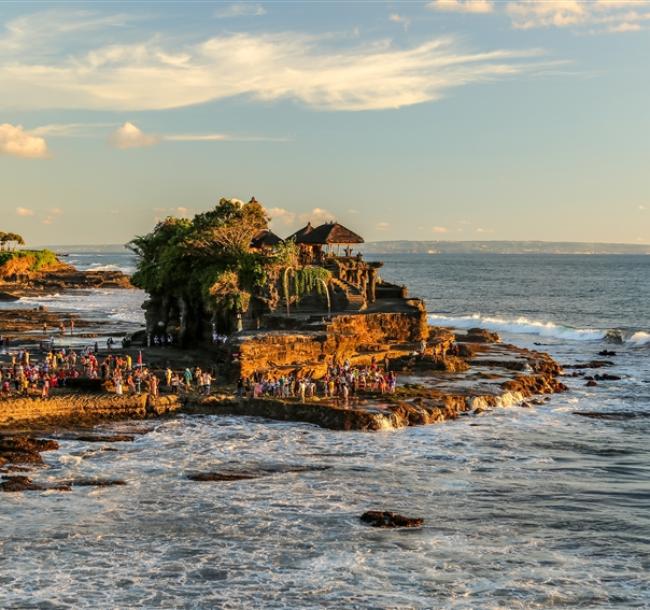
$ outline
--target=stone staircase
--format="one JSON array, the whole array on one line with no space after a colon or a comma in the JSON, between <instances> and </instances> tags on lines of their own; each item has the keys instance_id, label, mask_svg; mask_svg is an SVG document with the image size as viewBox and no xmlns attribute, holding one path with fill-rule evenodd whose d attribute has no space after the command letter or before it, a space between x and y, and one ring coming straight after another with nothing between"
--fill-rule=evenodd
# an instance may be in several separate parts
<instances>
[{"instance_id":1,"label":"stone staircase","mask_svg":"<svg viewBox=\"0 0 650 610\"><path fill-rule=\"evenodd\" d=\"M348 312L357 312L366 309L367 305L365 296L359 288L345 281L333 277L330 282L331 292L332 292L333 310Z\"/></svg>"}]
</instances>

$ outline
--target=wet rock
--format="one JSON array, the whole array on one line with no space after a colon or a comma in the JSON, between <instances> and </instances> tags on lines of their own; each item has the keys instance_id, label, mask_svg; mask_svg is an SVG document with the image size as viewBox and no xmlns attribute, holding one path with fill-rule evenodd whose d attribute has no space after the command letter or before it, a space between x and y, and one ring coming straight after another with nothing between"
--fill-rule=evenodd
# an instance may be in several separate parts
<instances>
[{"instance_id":1,"label":"wet rock","mask_svg":"<svg viewBox=\"0 0 650 610\"><path fill-rule=\"evenodd\" d=\"M247 472L206 472L186 475L189 480L201 482L210 482L215 481L220 482L224 482L255 479L265 475L263 473Z\"/></svg>"},{"instance_id":2,"label":"wet rock","mask_svg":"<svg viewBox=\"0 0 650 610\"><path fill-rule=\"evenodd\" d=\"M0 439L0 453L7 451L41 452L46 451L58 450L59 446L58 442L52 439L35 439L27 437L5 437Z\"/></svg>"},{"instance_id":3,"label":"wet rock","mask_svg":"<svg viewBox=\"0 0 650 610\"><path fill-rule=\"evenodd\" d=\"M457 341L473 343L496 343L500 341L500 338L498 334L481 328L472 328L467 331L465 336L457 336Z\"/></svg>"},{"instance_id":4,"label":"wet rock","mask_svg":"<svg viewBox=\"0 0 650 610\"><path fill-rule=\"evenodd\" d=\"M620 376L608 374L603 374L599 375L595 375L594 379L597 381L619 381L622 379Z\"/></svg>"},{"instance_id":5,"label":"wet rock","mask_svg":"<svg viewBox=\"0 0 650 610\"><path fill-rule=\"evenodd\" d=\"M361 521L373 527L386 528L410 528L421 527L425 521L421 518L413 518L404 516L394 512L386 511L366 511L360 518Z\"/></svg>"},{"instance_id":6,"label":"wet rock","mask_svg":"<svg viewBox=\"0 0 650 610\"><path fill-rule=\"evenodd\" d=\"M133 435L119 434L110 435L92 434L80 434L78 435L67 435L63 438L66 440L71 440L94 443L106 442L110 443L115 442L133 442L135 438Z\"/></svg>"},{"instance_id":7,"label":"wet rock","mask_svg":"<svg viewBox=\"0 0 650 610\"><path fill-rule=\"evenodd\" d=\"M598 386L598 383L594 380L593 379L588 381L587 382L585 385L587 387L594 387Z\"/></svg>"},{"instance_id":8,"label":"wet rock","mask_svg":"<svg viewBox=\"0 0 650 610\"><path fill-rule=\"evenodd\" d=\"M6 476L5 474L0 482L0 491L7 492L40 491L52 490L61 491L71 491L71 486L65 483L60 483L52 485L46 485L34 483L28 476Z\"/></svg>"},{"instance_id":9,"label":"wet rock","mask_svg":"<svg viewBox=\"0 0 650 610\"><path fill-rule=\"evenodd\" d=\"M21 298L19 297L7 292L0 291L0 302L12 302L17 301Z\"/></svg>"},{"instance_id":10,"label":"wet rock","mask_svg":"<svg viewBox=\"0 0 650 610\"><path fill-rule=\"evenodd\" d=\"M40 452L59 449L57 441L45 439L35 439L27 437L0 437L0 466L8 463L15 464L29 464L42 465L43 461Z\"/></svg>"},{"instance_id":11,"label":"wet rock","mask_svg":"<svg viewBox=\"0 0 650 610\"><path fill-rule=\"evenodd\" d=\"M117 479L77 479L67 482L66 484L73 487L87 487L89 486L96 487L122 486L127 485L125 481Z\"/></svg>"},{"instance_id":12,"label":"wet rock","mask_svg":"<svg viewBox=\"0 0 650 610\"><path fill-rule=\"evenodd\" d=\"M300 473L307 472L328 470L332 466L324 465L303 465L281 464L272 464L247 468L235 469L224 469L222 470L188 474L187 479L195 481L233 481L254 479L277 474Z\"/></svg>"},{"instance_id":13,"label":"wet rock","mask_svg":"<svg viewBox=\"0 0 650 610\"><path fill-rule=\"evenodd\" d=\"M578 411L574 411L573 414L578 416L605 420L622 421L640 418L650 418L650 412L623 411L617 412L600 412Z\"/></svg>"},{"instance_id":14,"label":"wet rock","mask_svg":"<svg viewBox=\"0 0 650 610\"><path fill-rule=\"evenodd\" d=\"M613 351L605 350L601 350L603 351L598 352L598 355L604 357L613 357L617 356L617 352Z\"/></svg>"},{"instance_id":15,"label":"wet rock","mask_svg":"<svg viewBox=\"0 0 650 610\"><path fill-rule=\"evenodd\" d=\"M565 365L565 369L594 369L612 366L616 365L614 362L606 360L593 360L588 362L582 363L578 363L571 365Z\"/></svg>"}]
</instances>

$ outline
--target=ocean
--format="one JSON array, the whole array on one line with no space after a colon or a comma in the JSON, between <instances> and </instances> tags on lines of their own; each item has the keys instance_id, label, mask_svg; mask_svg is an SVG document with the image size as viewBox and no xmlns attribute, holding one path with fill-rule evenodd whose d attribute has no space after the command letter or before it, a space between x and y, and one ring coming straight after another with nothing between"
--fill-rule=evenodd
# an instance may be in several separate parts
<instances>
[{"instance_id":1,"label":"ocean","mask_svg":"<svg viewBox=\"0 0 650 610\"><path fill-rule=\"evenodd\" d=\"M0 508L0 607L5 608L438 608L479 609L588 608L650 608L650 358L650 257L642 256L486 255L392 255L384 256L383 278L408 285L413 295L425 297L432 324L466 328L478 326L498 331L505 341L546 351L566 366L591 360L603 349L616 351L613 367L601 370L623 378L586 388L584 379L565 378L569 391L533 408L502 408L438 425L372 433L334 432L307 425L242 418L185 415L167 420L104 425L113 432L139 427L151 430L134 442L114 445L120 451L108 453L96 444L64 440L58 452L44 454L50 468L36 476L52 480L79 477L122 478L128 483L124 488L78 488L69 493L4 494ZM186 480L186 473L230 465L314 467L314 469L231 483L197 483ZM371 509L392 510L426 519L419 530L377 530L361 525L357 516ZM119 260L77 251L74 263L132 268L130 254ZM138 325L140 294L133 292L117 313ZM108 295L84 294L76 306L100 312L108 306ZM620 419L592 419L573 414L578 410L620 415Z\"/></svg>"}]
</instances>

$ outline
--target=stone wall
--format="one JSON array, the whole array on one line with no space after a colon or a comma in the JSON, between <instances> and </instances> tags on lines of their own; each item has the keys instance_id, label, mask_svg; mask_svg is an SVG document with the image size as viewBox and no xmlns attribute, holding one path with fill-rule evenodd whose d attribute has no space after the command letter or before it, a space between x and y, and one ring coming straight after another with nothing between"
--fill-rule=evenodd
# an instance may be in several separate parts
<instances>
[{"instance_id":1,"label":"stone wall","mask_svg":"<svg viewBox=\"0 0 650 610\"><path fill-rule=\"evenodd\" d=\"M44 398L0 398L0 427L18 427L24 424L66 424L89 423L101 420L139 419L173 412L181 408L181 403L177 396L164 396L153 400L146 394L131 396L80 394L71 394Z\"/></svg>"}]
</instances>

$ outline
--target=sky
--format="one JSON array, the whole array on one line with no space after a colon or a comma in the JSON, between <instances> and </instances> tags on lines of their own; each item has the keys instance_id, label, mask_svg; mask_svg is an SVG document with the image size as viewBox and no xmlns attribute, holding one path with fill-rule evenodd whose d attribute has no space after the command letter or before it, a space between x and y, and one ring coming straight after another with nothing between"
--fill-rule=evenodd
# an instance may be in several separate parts
<instances>
[{"instance_id":1,"label":"sky","mask_svg":"<svg viewBox=\"0 0 650 610\"><path fill-rule=\"evenodd\" d=\"M0 2L0 230L21 233L30 244L123 244L169 215L189 216L212 207L222 197L262 201L272 218L272 227L282 238L306 222L340 221L370 240L527 240L650 243L650 0L427 0L415 2L25 2Z\"/></svg>"}]
</instances>

